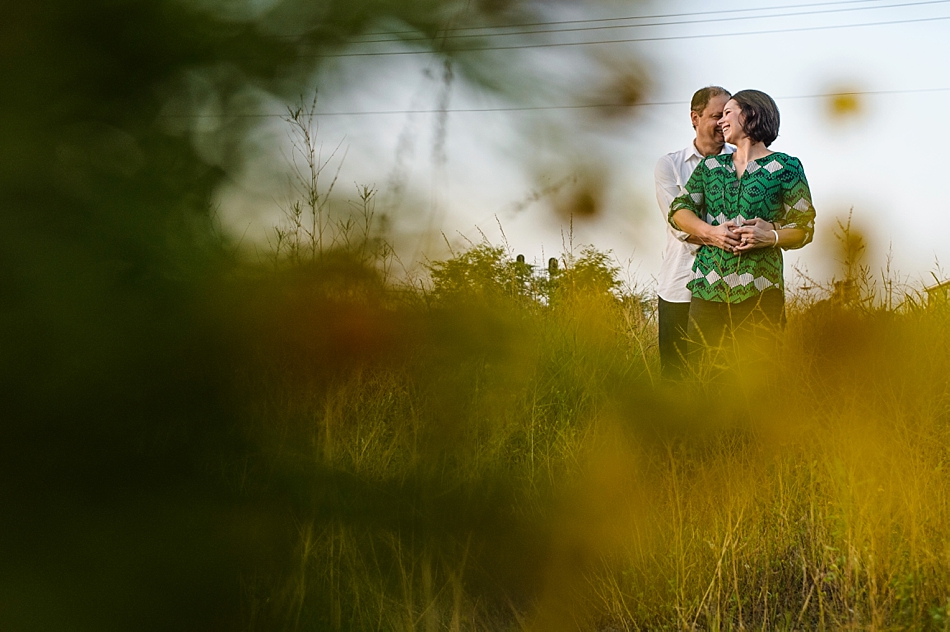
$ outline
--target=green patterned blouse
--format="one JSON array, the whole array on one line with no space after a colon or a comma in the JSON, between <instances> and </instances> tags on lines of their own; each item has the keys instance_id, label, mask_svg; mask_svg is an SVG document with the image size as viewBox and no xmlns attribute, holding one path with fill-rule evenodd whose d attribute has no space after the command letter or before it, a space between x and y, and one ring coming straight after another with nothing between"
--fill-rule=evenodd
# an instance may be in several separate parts
<instances>
[{"instance_id":1,"label":"green patterned blouse","mask_svg":"<svg viewBox=\"0 0 950 632\"><path fill-rule=\"evenodd\" d=\"M670 223L678 229L671 216L678 210L687 209L714 227L741 216L745 220L761 218L771 222L778 228L798 228L805 231L803 242L785 249L799 248L810 242L813 236L815 212L802 166L798 159L780 152L776 152L749 162L742 177L737 179L731 153L707 157L699 163L685 186L685 192L672 201L670 211ZM761 248L735 254L710 245L702 245L696 254L692 279L686 284L694 297L717 302L735 303L754 297L769 288L784 290L782 253L780 248Z\"/></svg>"}]
</instances>

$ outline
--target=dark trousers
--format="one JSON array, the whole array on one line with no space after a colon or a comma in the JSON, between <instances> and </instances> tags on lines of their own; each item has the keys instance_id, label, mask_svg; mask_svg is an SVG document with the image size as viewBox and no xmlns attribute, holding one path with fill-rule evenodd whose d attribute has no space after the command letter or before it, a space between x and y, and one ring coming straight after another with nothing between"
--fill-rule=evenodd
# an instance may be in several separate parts
<instances>
[{"instance_id":1,"label":"dark trousers","mask_svg":"<svg viewBox=\"0 0 950 632\"><path fill-rule=\"evenodd\" d=\"M682 375L688 350L687 345L687 333L690 310L690 303L679 303L666 301L658 297L659 348L661 367L661 373L663 377L674 379Z\"/></svg>"},{"instance_id":2,"label":"dark trousers","mask_svg":"<svg viewBox=\"0 0 950 632\"><path fill-rule=\"evenodd\" d=\"M776 289L769 289L754 297L733 304L693 298L690 304L687 334L689 339L689 358L691 363L700 359L703 351L732 348L740 352L745 348L752 348L768 353L785 323L785 304L783 291Z\"/></svg>"}]
</instances>

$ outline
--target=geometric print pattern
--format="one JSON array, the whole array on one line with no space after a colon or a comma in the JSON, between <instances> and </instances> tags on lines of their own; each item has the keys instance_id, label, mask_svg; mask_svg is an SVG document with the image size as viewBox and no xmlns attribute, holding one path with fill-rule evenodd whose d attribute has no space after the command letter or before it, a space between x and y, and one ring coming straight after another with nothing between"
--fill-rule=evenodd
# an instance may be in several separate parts
<instances>
[{"instance_id":1,"label":"geometric print pattern","mask_svg":"<svg viewBox=\"0 0 950 632\"><path fill-rule=\"evenodd\" d=\"M780 151L747 163L745 174L737 179L731 154L711 156L700 162L687 183L684 192L672 202L669 215L671 224L676 227L671 217L677 210L688 209L714 227L741 217L746 220L761 218L771 222L778 228L800 228L806 233L802 242L784 249L801 248L813 239L815 212L806 178L799 160ZM762 248L734 254L710 245L704 245L699 248L694 261L692 278L687 285L695 297L718 302L736 303L754 297L768 288L784 289L782 251L776 248Z\"/></svg>"}]
</instances>

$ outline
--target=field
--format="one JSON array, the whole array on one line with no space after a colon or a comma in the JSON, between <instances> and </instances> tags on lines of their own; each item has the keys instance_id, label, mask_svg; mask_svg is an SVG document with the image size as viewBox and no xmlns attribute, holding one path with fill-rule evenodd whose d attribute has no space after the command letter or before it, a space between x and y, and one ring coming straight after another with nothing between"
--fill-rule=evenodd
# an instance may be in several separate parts
<instances>
[{"instance_id":1,"label":"field","mask_svg":"<svg viewBox=\"0 0 950 632\"><path fill-rule=\"evenodd\" d=\"M679 381L659 380L653 289L628 283L610 253L566 241L554 275L525 266L508 246L482 240L421 262L399 260L398 239L440 224L427 191L454 191L456 125L466 124L507 161L478 166L480 186L495 187L510 164L526 178L511 202L543 221L596 221L601 213L635 213L625 192L631 178L610 147L625 144L647 155L639 133L655 123L640 106L679 107L656 80L679 81L642 48L569 47L575 57L547 56L548 35L501 33L515 26L656 10L660 7L533 2L401 1L21 2L0 24L7 89L0 105L4 141L0 240L0 631L509 631L947 629L950 625L950 308L861 265L860 240L842 225L841 274L827 282L784 270L799 289L789 294L788 324L779 347L726 349ZM900 118L874 100L917 91L908 74L906 90L809 83L775 92L833 103L828 138L850 144ZM383 116L378 148L351 152L374 185L345 190L352 176L339 168L348 147L315 124L320 114ZM286 219L264 244L237 225L285 203ZM514 43L491 52L461 30L471 29ZM919 229L907 203L888 210L903 229ZM774 76L833 79L821 70L790 66ZM376 54L388 51L427 65L397 67ZM818 231L834 231L833 210L818 209ZM884 206L875 182L866 182L859 197ZM390 33L367 49L350 50L365 35ZM818 197L851 200L846 187ZM878 50L881 30L870 29L867 44Z\"/></svg>"},{"instance_id":2,"label":"field","mask_svg":"<svg viewBox=\"0 0 950 632\"><path fill-rule=\"evenodd\" d=\"M788 324L778 347L727 346L678 382L659 379L655 314L651 291L629 286L611 254L567 241L553 273L520 263L508 247L483 240L408 272L385 237L373 187L361 187L345 207L299 113L288 120L298 134L296 200L256 258L223 234L202 198L170 188L169 199L191 200L183 209L130 213L127 197L90 187L90 214L54 221L30 214L34 227L11 238L1 361L8 398L0 455L0 526L5 573L0 576L0 628L16 630L519 630L944 629L950 626L950 465L950 309L861 265L861 241L848 224L839 225L841 278L789 293Z\"/></svg>"},{"instance_id":3,"label":"field","mask_svg":"<svg viewBox=\"0 0 950 632\"><path fill-rule=\"evenodd\" d=\"M950 511L946 465L950 427L948 311L909 292L883 301L873 293L866 270L851 265L850 291L822 301L796 297L781 346L751 360L726 351L679 382L659 380L653 308L648 300L623 284L609 256L589 247L564 254L556 275L534 274L503 248L483 242L429 266L431 281L394 285L366 261L365 249L278 260L267 284L265 345L239 390L247 395L245 414L266 475L296 482L292 566L280 574L244 576L246 629L436 630L945 629L950 606ZM239 485L252 485L253 477L241 472Z\"/></svg>"}]
</instances>

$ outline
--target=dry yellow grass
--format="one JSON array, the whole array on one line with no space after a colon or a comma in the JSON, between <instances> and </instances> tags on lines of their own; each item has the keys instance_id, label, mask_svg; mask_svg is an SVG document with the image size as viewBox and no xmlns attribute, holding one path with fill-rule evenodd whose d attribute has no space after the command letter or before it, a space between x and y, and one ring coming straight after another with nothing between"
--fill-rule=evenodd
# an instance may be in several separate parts
<instances>
[{"instance_id":1,"label":"dry yellow grass","mask_svg":"<svg viewBox=\"0 0 950 632\"><path fill-rule=\"evenodd\" d=\"M950 518L946 466L950 410L950 346L947 311L906 303L900 310L824 304L793 308L780 350L752 364L719 364L678 383L658 382L651 316L637 297L603 281L617 273L592 250L585 261L605 274L581 278L582 264L569 268L539 303L502 250L486 248L453 261L481 269L477 287L449 265L436 270L457 275L415 303L389 304L385 309L397 350L381 361L338 373L320 388L278 370L259 380L258 422L271 443L273 464L321 480L305 515L297 515L299 570L249 595L263 604L251 628L414 630L945 629L950 591Z\"/></svg>"}]
</instances>

